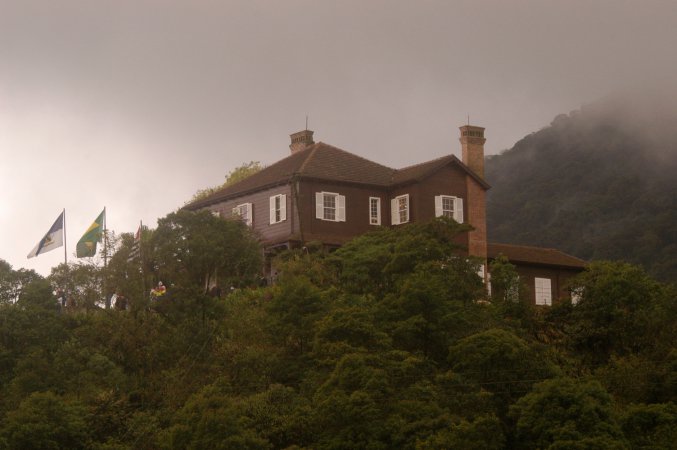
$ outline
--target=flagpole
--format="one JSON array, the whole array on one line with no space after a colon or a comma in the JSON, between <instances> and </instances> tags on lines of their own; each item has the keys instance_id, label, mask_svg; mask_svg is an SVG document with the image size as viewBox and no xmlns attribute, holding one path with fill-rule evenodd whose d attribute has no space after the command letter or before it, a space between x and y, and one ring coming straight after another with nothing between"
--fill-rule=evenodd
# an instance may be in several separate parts
<instances>
[{"instance_id":1,"label":"flagpole","mask_svg":"<svg viewBox=\"0 0 677 450\"><path fill-rule=\"evenodd\" d=\"M140 220L139 235L139 256L141 268L142 282L142 289L143 289L141 298L145 301L147 293L146 290L145 276L144 263L142 249L142 244L141 239L142 241L143 227L142 220Z\"/></svg>"},{"instance_id":2,"label":"flagpole","mask_svg":"<svg viewBox=\"0 0 677 450\"><path fill-rule=\"evenodd\" d=\"M106 309L110 308L110 302L107 291L107 258L108 254L107 253L108 249L107 244L108 239L107 234L107 227L106 208L104 205L103 214L103 241L104 247L103 251L104 257L103 283L103 291Z\"/></svg>"},{"instance_id":3,"label":"flagpole","mask_svg":"<svg viewBox=\"0 0 677 450\"><path fill-rule=\"evenodd\" d=\"M62 222L63 227L63 231L64 251L64 260L67 267L67 243L66 224L65 207L62 212L62 216L63 224Z\"/></svg>"},{"instance_id":4,"label":"flagpole","mask_svg":"<svg viewBox=\"0 0 677 450\"><path fill-rule=\"evenodd\" d=\"M62 212L63 216L63 231L64 249L65 271L65 286L63 286L62 301L62 310L66 307L70 293L68 287L69 287L70 279L69 269L67 259L67 244L66 221L65 209L64 207Z\"/></svg>"}]
</instances>

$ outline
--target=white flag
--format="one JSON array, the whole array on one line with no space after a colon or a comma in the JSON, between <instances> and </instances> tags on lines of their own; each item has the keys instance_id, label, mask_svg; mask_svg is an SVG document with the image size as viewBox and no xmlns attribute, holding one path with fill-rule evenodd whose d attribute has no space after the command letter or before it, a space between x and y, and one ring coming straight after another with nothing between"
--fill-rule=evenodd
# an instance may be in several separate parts
<instances>
[{"instance_id":1,"label":"white flag","mask_svg":"<svg viewBox=\"0 0 677 450\"><path fill-rule=\"evenodd\" d=\"M35 247L26 257L31 258L59 247L63 246L63 219L64 213L62 212L56 220L50 229L42 239L38 243Z\"/></svg>"}]
</instances>

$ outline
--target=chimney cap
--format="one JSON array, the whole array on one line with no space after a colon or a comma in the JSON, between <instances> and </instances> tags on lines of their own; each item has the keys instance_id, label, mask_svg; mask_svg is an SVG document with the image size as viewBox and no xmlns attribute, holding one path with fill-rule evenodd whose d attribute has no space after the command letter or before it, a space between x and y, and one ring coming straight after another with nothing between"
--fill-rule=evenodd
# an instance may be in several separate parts
<instances>
[{"instance_id":1,"label":"chimney cap","mask_svg":"<svg viewBox=\"0 0 677 450\"><path fill-rule=\"evenodd\" d=\"M290 134L291 141L290 148L292 154L297 152L303 150L309 146L314 144L313 135L314 131L306 129L301 131Z\"/></svg>"}]
</instances>

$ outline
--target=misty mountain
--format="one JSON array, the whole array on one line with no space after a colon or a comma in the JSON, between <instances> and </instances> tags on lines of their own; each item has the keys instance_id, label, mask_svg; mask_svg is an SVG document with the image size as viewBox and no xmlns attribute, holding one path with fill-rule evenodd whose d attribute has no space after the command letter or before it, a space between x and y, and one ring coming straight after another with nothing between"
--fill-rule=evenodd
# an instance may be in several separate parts
<instances>
[{"instance_id":1,"label":"misty mountain","mask_svg":"<svg viewBox=\"0 0 677 450\"><path fill-rule=\"evenodd\" d=\"M677 106L665 95L643 93L619 95L604 99L566 115L558 115L548 127L524 137L509 150L487 159L486 178L493 188L489 191L487 208L489 239L498 242L554 247L584 259L617 259L640 264L656 276L665 279L673 279L677 273Z\"/></svg>"}]
</instances>

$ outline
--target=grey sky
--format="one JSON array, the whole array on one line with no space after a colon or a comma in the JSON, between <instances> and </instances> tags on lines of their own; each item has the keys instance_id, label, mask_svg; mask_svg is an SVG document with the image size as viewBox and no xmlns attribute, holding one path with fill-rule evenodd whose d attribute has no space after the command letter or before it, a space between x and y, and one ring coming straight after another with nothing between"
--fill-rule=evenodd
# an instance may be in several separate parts
<instances>
[{"instance_id":1,"label":"grey sky","mask_svg":"<svg viewBox=\"0 0 677 450\"><path fill-rule=\"evenodd\" d=\"M152 227L159 218L181 206L197 189L218 184L231 169L251 159L268 164L288 155L289 134L304 127L306 113L318 139L387 165L400 167L458 151L458 127L467 121L486 127L488 154L511 147L518 138L549 124L553 117L617 90L676 80L677 3L671 0L545 1L395 1L367 0L185 1L0 0L0 256L15 267L33 268L44 274L63 259L63 251L56 250L27 261L26 255L66 207L69 253L73 254L77 240L105 205L108 209L108 226L117 232L134 231L140 219Z\"/></svg>"}]
</instances>

